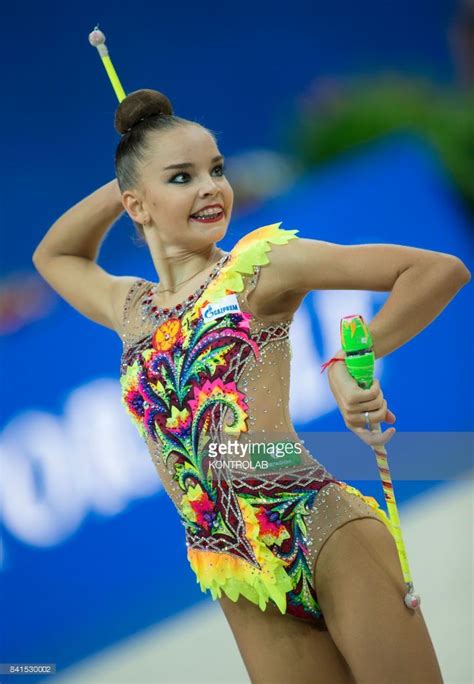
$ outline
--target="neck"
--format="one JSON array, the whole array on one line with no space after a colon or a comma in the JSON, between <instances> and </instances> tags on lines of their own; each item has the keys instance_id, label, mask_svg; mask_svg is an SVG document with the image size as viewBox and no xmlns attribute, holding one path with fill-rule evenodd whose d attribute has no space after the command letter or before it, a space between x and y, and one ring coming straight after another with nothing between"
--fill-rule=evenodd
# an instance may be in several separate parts
<instances>
[{"instance_id":1,"label":"neck","mask_svg":"<svg viewBox=\"0 0 474 684\"><path fill-rule=\"evenodd\" d=\"M197 281L202 280L203 275L210 271L215 264L226 252L217 247L215 243L193 250L176 245L172 246L163 244L157 240L153 239L147 243L156 270L159 283L158 292L165 292L163 299L172 299L176 293L192 284L195 275Z\"/></svg>"}]
</instances>

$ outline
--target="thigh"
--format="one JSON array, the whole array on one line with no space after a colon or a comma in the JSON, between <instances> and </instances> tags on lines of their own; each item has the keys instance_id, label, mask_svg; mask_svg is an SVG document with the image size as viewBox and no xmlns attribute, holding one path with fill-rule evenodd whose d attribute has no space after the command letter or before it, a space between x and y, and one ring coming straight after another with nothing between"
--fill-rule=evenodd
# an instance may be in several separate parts
<instances>
[{"instance_id":1,"label":"thigh","mask_svg":"<svg viewBox=\"0 0 474 684\"><path fill-rule=\"evenodd\" d=\"M268 604L266 612L243 597L234 603L224 595L219 601L236 641L252 684L331 684L355 684L349 669L326 628L295 618L289 614L282 615L273 604Z\"/></svg>"},{"instance_id":2,"label":"thigh","mask_svg":"<svg viewBox=\"0 0 474 684\"><path fill-rule=\"evenodd\" d=\"M329 630L336 644L348 663L357 682L368 684L383 682L387 684L440 684L442 678L431 640L420 609L410 610L404 604L406 589L394 538L382 522L370 518L351 520L334 531L321 550L315 570L315 578L319 602Z\"/></svg>"}]
</instances>

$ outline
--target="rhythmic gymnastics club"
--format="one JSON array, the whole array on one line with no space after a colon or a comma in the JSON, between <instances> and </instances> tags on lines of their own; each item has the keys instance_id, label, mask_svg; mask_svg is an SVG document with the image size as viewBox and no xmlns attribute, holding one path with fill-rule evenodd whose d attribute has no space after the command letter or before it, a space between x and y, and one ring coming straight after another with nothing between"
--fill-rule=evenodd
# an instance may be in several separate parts
<instances>
[{"instance_id":1,"label":"rhythmic gymnastics club","mask_svg":"<svg viewBox=\"0 0 474 684\"><path fill-rule=\"evenodd\" d=\"M126 96L126 95L120 82L114 67L109 56L108 50L105 44L106 39L104 33L99 30L99 25L97 24L93 31L89 35L89 42L92 46L96 47L98 51L117 97L120 103Z\"/></svg>"},{"instance_id":2,"label":"rhythmic gymnastics club","mask_svg":"<svg viewBox=\"0 0 474 684\"><path fill-rule=\"evenodd\" d=\"M350 315L341 319L340 326L341 345L346 354L345 361L349 373L362 389L369 389L373 383L375 360L372 337L369 329L361 315ZM408 608L415 609L421 604L420 596L415 593L402 534L396 501L385 446L371 447L375 453L390 520L393 530L404 579L408 591L404 598L404 602ZM372 432L381 433L380 423L372 427Z\"/></svg>"}]
</instances>

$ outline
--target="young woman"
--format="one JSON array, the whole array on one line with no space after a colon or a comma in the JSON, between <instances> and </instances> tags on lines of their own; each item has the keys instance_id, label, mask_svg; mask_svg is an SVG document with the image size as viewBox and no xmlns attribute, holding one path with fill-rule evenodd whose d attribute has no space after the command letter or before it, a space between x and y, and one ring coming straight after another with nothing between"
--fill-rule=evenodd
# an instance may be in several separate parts
<instances>
[{"instance_id":1,"label":"young woman","mask_svg":"<svg viewBox=\"0 0 474 684\"><path fill-rule=\"evenodd\" d=\"M116 152L115 178L66 212L49 230L32 257L37 270L60 295L85 316L117 332L123 342L121 382L124 407L147 444L163 484L184 524L189 561L203 589L219 600L253 683L284 682L433 684L443 681L421 610L408 610L403 600L406 589L389 520L374 499L335 479L300 443L288 413L290 356L288 330L294 314L309 290L352 289L391 291L390 297L370 325L377 357L385 356L415 336L437 316L471 277L461 260L453 255L391 244L345 246L303 238L275 223L249 232L227 253L216 245L225 237L232 211L233 191L225 176L223 158L212 133L199 124L174 116L169 100L157 91L141 90L129 95L118 107L114 124L122 136ZM380 436L366 431L364 413L368 410L371 424L395 421L377 381L369 391L360 389L341 362L328 367L329 381L347 426L369 444L386 443L395 431L391 428ZM157 273L158 284L133 276L111 276L96 263L100 242L124 208L146 242Z\"/></svg>"}]
</instances>

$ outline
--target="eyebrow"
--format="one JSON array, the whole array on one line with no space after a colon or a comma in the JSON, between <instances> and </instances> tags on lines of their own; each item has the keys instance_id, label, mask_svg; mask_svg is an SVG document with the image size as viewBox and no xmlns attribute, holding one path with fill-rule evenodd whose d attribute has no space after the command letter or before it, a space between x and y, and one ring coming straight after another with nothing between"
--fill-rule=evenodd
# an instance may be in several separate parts
<instances>
[{"instance_id":1,"label":"eyebrow","mask_svg":"<svg viewBox=\"0 0 474 684\"><path fill-rule=\"evenodd\" d=\"M189 162L183 162L185 163L181 163L168 166L163 168L163 170L177 169L188 168L194 167L194 164ZM211 163L214 163L218 161L221 161L225 158L221 155L218 155L211 160Z\"/></svg>"}]
</instances>

